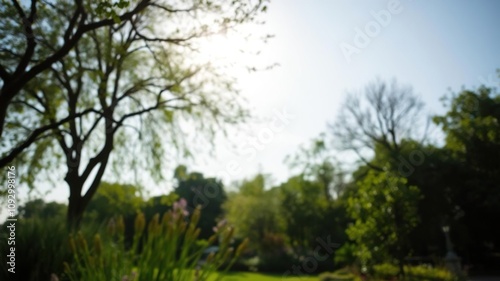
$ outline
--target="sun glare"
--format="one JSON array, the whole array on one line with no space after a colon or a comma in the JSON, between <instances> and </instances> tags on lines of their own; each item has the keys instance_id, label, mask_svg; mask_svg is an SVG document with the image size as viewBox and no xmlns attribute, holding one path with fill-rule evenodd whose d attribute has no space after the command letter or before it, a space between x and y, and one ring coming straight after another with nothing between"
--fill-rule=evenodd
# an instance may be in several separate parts
<instances>
[{"instance_id":1,"label":"sun glare","mask_svg":"<svg viewBox=\"0 0 500 281\"><path fill-rule=\"evenodd\" d=\"M222 33L201 38L197 44L197 57L195 58L198 63L209 63L212 65L223 67L234 73L247 67L255 67L256 64L260 64L260 52L263 48L264 44L263 40L259 39L259 36L262 32L255 27L252 28L242 29L237 32L234 31L223 34Z\"/></svg>"}]
</instances>

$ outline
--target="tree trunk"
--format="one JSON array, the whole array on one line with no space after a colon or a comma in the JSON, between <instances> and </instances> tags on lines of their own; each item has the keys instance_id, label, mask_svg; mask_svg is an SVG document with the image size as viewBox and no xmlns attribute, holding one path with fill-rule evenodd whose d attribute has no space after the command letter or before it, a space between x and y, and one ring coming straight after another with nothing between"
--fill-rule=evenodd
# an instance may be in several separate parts
<instances>
[{"instance_id":1,"label":"tree trunk","mask_svg":"<svg viewBox=\"0 0 500 281\"><path fill-rule=\"evenodd\" d=\"M70 196L67 212L67 225L68 229L72 231L77 230L80 226L83 217L83 213L84 209L81 204L81 196Z\"/></svg>"},{"instance_id":2,"label":"tree trunk","mask_svg":"<svg viewBox=\"0 0 500 281\"><path fill-rule=\"evenodd\" d=\"M10 96L6 95L4 90L6 87L4 86L0 91L0 137L2 137L4 128L7 110L10 103L12 99Z\"/></svg>"},{"instance_id":3,"label":"tree trunk","mask_svg":"<svg viewBox=\"0 0 500 281\"><path fill-rule=\"evenodd\" d=\"M404 264L404 257L400 256L398 257L399 269L399 273L398 271L399 279L401 280L405 280L406 275L405 277Z\"/></svg>"},{"instance_id":4,"label":"tree trunk","mask_svg":"<svg viewBox=\"0 0 500 281\"><path fill-rule=\"evenodd\" d=\"M83 217L83 213L85 208L83 200L81 193L83 186L83 184L77 173L72 172L66 176L65 180L69 187L70 192L67 213L67 225L68 229L72 231L77 230L80 226Z\"/></svg>"},{"instance_id":5,"label":"tree trunk","mask_svg":"<svg viewBox=\"0 0 500 281\"><path fill-rule=\"evenodd\" d=\"M99 155L92 159L86 168L92 168L80 175L78 173L78 169L79 165L77 165L68 172L65 178L70 190L67 218L67 225L69 229L76 230L80 227L85 209L96 192L100 184L109 159L109 156L112 150L112 136ZM96 174L91 183L89 188L84 195L82 195L83 185L88 179L93 167L99 164L100 165Z\"/></svg>"}]
</instances>

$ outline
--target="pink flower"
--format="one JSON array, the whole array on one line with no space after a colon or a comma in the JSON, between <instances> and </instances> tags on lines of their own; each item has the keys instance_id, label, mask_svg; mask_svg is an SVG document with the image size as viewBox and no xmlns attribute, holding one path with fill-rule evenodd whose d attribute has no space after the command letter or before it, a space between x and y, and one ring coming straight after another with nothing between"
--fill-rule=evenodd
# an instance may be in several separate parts
<instances>
[{"instance_id":1,"label":"pink flower","mask_svg":"<svg viewBox=\"0 0 500 281\"><path fill-rule=\"evenodd\" d=\"M175 213L179 212L183 214L183 216L187 216L189 213L187 210L187 201L183 198L182 197L179 201L175 202L174 201L173 207L174 213Z\"/></svg>"}]
</instances>

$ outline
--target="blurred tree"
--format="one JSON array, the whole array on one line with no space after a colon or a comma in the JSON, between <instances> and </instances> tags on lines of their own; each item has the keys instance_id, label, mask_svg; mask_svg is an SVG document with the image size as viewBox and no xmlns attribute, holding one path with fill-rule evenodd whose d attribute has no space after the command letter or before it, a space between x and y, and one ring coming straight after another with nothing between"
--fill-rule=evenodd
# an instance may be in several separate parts
<instances>
[{"instance_id":1,"label":"blurred tree","mask_svg":"<svg viewBox=\"0 0 500 281\"><path fill-rule=\"evenodd\" d=\"M500 169L498 162L500 158L500 94L494 89L481 87L476 90L463 90L457 95L449 96L443 100L449 109L445 115L434 117L434 122L440 126L446 134L446 142L445 149L455 160L454 170L448 179L453 185L450 189L455 214L449 217L447 223L452 225L451 230L452 240L463 242L457 247L464 249L463 254L467 260L471 260L484 266L488 264L493 268L500 260L494 258L496 252L500 251L500 229L492 223L491 218L500 217Z\"/></svg>"},{"instance_id":2,"label":"blurred tree","mask_svg":"<svg viewBox=\"0 0 500 281\"><path fill-rule=\"evenodd\" d=\"M340 169L334 158L331 154L331 149L327 147L324 133L317 138L312 140L309 146L301 146L295 155L288 155L285 160L291 169L298 169L304 178L308 180L315 181L322 186L324 196L328 201L332 201L333 197L332 195L338 196L342 193L344 186L344 174Z\"/></svg>"},{"instance_id":3,"label":"blurred tree","mask_svg":"<svg viewBox=\"0 0 500 281\"><path fill-rule=\"evenodd\" d=\"M98 2L77 0L51 1L5 1L0 8L0 15L4 20L0 22L0 42L3 47L0 51L0 137L2 137L13 99L21 95L25 86L44 72L51 70L55 63L70 55L83 38L89 34L109 27L120 28L120 23L133 22L142 15L149 14L149 22L144 25L137 25L136 28L142 31L138 35L149 48L157 42L166 42L181 43L194 38L199 34L214 34L225 31L232 27L255 19L256 12L266 12L265 0L256 2L234 1L230 4L222 1L191 0L185 3L178 3L174 1L157 1L145 0L131 1L127 0L113 1L107 0ZM16 148L0 160L0 166L4 166L25 148L51 129L90 112L77 112L58 119L58 124L54 123L39 127L31 132L30 137L18 147L16 143L9 147ZM167 30L179 37L171 37L167 40L152 27L160 17L178 25ZM24 109L29 109L31 104L23 104ZM141 29L147 25L149 30ZM193 22L191 17L198 19ZM186 21L192 24L186 25Z\"/></svg>"},{"instance_id":4,"label":"blurred tree","mask_svg":"<svg viewBox=\"0 0 500 281\"><path fill-rule=\"evenodd\" d=\"M498 149L500 142L500 95L494 89L482 87L475 91L465 90L456 95L443 98L444 105L449 107L449 111L444 116L435 116L433 121L440 126L446 134L446 146L458 156L469 161L473 170L480 171L484 169L496 171L499 167L490 153L500 153Z\"/></svg>"},{"instance_id":5,"label":"blurred tree","mask_svg":"<svg viewBox=\"0 0 500 281\"><path fill-rule=\"evenodd\" d=\"M347 216L344 203L338 198L325 198L324 194L323 183L315 180L313 181L305 179L302 175L289 178L288 181L279 186L281 210L285 223L285 232L288 238L291 249L296 258L307 256L315 254L320 241L331 241L339 245L347 241L347 237L345 231L347 224ZM330 258L317 260L318 266L318 270L333 270L332 258Z\"/></svg>"},{"instance_id":6,"label":"blurred tree","mask_svg":"<svg viewBox=\"0 0 500 281\"><path fill-rule=\"evenodd\" d=\"M344 103L335 122L329 125L334 141L338 143L341 149L355 152L361 161L372 169L383 171L384 166L378 166L368 160L373 154L376 148L385 149L395 159L399 157L400 144L403 139L419 139L414 136L423 136L425 140L427 125L424 130L420 125L422 121L422 112L423 104L410 87L400 86L395 80L390 84L378 80L369 84L364 91L364 96L357 94L350 94Z\"/></svg>"},{"instance_id":7,"label":"blurred tree","mask_svg":"<svg viewBox=\"0 0 500 281\"><path fill-rule=\"evenodd\" d=\"M400 269L400 274L404 274L403 266L404 260L409 251L409 234L417 224L419 220L417 210L417 206L420 195L419 190L416 186L409 186L406 179L388 172L380 172L370 171L364 179L357 183L358 188L354 196L348 199L348 212L355 222L346 229L350 239L356 242L358 248L357 255L365 264L373 264L378 262L391 261L395 257Z\"/></svg>"},{"instance_id":8,"label":"blurred tree","mask_svg":"<svg viewBox=\"0 0 500 281\"><path fill-rule=\"evenodd\" d=\"M151 219L155 214L163 215L166 212L172 209L171 206L172 208L173 203L179 199L178 195L176 193L172 191L167 195L161 195L152 197L148 199L144 207L144 213L147 220Z\"/></svg>"},{"instance_id":9,"label":"blurred tree","mask_svg":"<svg viewBox=\"0 0 500 281\"><path fill-rule=\"evenodd\" d=\"M402 87L394 81L390 84L377 81L367 86L363 95L350 95L341 109L338 119L330 127L334 140L340 144L340 148L355 152L363 164L353 173L353 183L346 185L346 196L342 198L348 200L357 194L358 184L366 180L370 171L389 173L399 178L405 178L409 186L418 186L421 196L417 201L417 215L420 221L408 235L409 241L406 246L411 249L413 254L425 256L442 254L443 246L441 228L445 219L458 212L454 205L450 191L453 187L455 179L453 175L456 171L456 163L447 152L426 143L428 124L422 124L422 114L423 104L410 87Z\"/></svg>"},{"instance_id":10,"label":"blurred tree","mask_svg":"<svg viewBox=\"0 0 500 281\"><path fill-rule=\"evenodd\" d=\"M266 248L263 243L268 235L284 234L285 230L285 222L281 215L282 214L280 201L279 190L275 188L268 190L265 189L266 179L264 175L259 174L252 179L243 181L239 186L238 192L229 193L228 200L224 205L227 220L234 225L239 237L245 237L249 238L254 249L261 253L265 253L274 249Z\"/></svg>"},{"instance_id":11,"label":"blurred tree","mask_svg":"<svg viewBox=\"0 0 500 281\"><path fill-rule=\"evenodd\" d=\"M102 1L98 3L83 3L83 1L60 1L56 2L46 1L19 1L4 1L0 9L0 16L4 19L0 24L1 43L3 47L0 52L1 61L0 68L0 138L3 134L8 109L12 104L14 98L22 94L23 88L37 76L51 68L53 64L67 56L85 34L101 28L112 26L118 22L130 20L147 8L153 7L153 2L146 0L137 2L135 6L119 15L115 8L125 8L129 6L129 1L121 0L113 4L109 1ZM31 134L35 138L40 134L50 130L50 127L40 127ZM56 36L62 39L48 43L50 39L54 39ZM76 115L69 115L69 119L74 118ZM59 18L54 16L54 12L58 14ZM1 167L5 164L2 158Z\"/></svg>"},{"instance_id":12,"label":"blurred tree","mask_svg":"<svg viewBox=\"0 0 500 281\"><path fill-rule=\"evenodd\" d=\"M199 221L200 233L200 238L207 239L214 233L213 226L217 224L217 221L222 219L223 212L222 209L222 205L226 200L226 194L221 181L214 178L206 178L200 173L194 172L188 173L187 168L181 165L177 167L174 173L174 176L177 182L174 192L180 198L184 198L187 202L187 208L191 213L197 206L201 206L202 210L201 216Z\"/></svg>"},{"instance_id":13,"label":"blurred tree","mask_svg":"<svg viewBox=\"0 0 500 281\"><path fill-rule=\"evenodd\" d=\"M45 219L54 219L52 218L60 219L64 218L65 211L67 206L65 204L54 202L46 202L42 199L35 199L25 203L24 205L19 207L19 215L24 219L36 218Z\"/></svg>"},{"instance_id":14,"label":"blurred tree","mask_svg":"<svg viewBox=\"0 0 500 281\"><path fill-rule=\"evenodd\" d=\"M69 1L58 3L32 1L31 12L37 16L41 46L52 46L38 49L37 55L25 55L26 62L15 70L25 73L27 64L33 64L30 73L36 68L38 60L50 57L46 70L24 77L22 86L16 91L1 92L1 98L8 99L2 104L1 121L10 129L2 134L1 166L12 162L31 171L21 180L33 184L36 176L44 173L53 181L56 177L51 167L68 166L64 178L70 190L67 218L69 226L78 226L84 211L96 192L108 166L115 168L115 175L120 175L119 168L145 168L156 181L160 180L167 145L172 145L189 155L181 130L181 124L189 124L211 137L226 124L242 122L248 113L243 107L235 89L233 78L221 68L199 58L198 52L202 38L231 30L245 23L255 22L256 16L265 10L265 1L210 1L194 0L189 3L140 0L135 7L119 4L120 11L116 12L114 6ZM14 0L12 5L0 10L9 18L14 10L22 11ZM16 52L2 52L6 62L17 63ZM5 68L0 68L5 87L11 84L11 76ZM7 44L9 51L16 50L20 42L15 40ZM19 25L5 25L7 32L15 33ZM58 48L62 49L62 56L49 56ZM25 24L25 30L32 28L33 20ZM164 28L164 19L175 25ZM68 18L67 11L76 11ZM74 42L70 47L65 45L67 41ZM101 10L95 14L87 11ZM113 157L113 150L119 154ZM90 186L84 193L84 186Z\"/></svg>"},{"instance_id":15,"label":"blurred tree","mask_svg":"<svg viewBox=\"0 0 500 281\"><path fill-rule=\"evenodd\" d=\"M285 183L278 187L281 194L281 208L286 224L286 232L292 245L297 250L301 251L308 250L315 247L317 243L315 240L321 233L322 228L327 224L331 224L330 218L325 217L328 205L328 199L324 197L323 189L320 183L308 181L299 175L291 178Z\"/></svg>"},{"instance_id":16,"label":"blurred tree","mask_svg":"<svg viewBox=\"0 0 500 281\"><path fill-rule=\"evenodd\" d=\"M446 251L443 239L442 227L445 220L451 216L458 216L460 211L455 208L451 192L457 180L456 173L456 162L448 151L431 145L425 145L413 140L403 139L400 144L399 156L396 160L384 147L376 147L374 157L370 160L373 165L383 167L388 172L406 179L409 186L418 186L421 196L418 201L418 217L421 219L410 235L410 246L413 255L420 257L440 256ZM353 182L347 185L345 196L341 197L343 202L351 197L356 196L358 183L363 181L373 169L366 165L361 165L353 174Z\"/></svg>"},{"instance_id":17,"label":"blurred tree","mask_svg":"<svg viewBox=\"0 0 500 281\"><path fill-rule=\"evenodd\" d=\"M456 162L446 150L430 145L425 145L416 141L408 140L404 140L401 145L402 149L399 157L392 169L393 173L406 177L408 185L415 186L419 188L421 196L418 202L418 215L420 219L419 223L411 233L411 242L412 254L420 257L441 256L446 250L443 241L443 237L442 226L447 217L455 215L457 213L455 209L451 194L455 182L454 175L456 173L455 166Z\"/></svg>"},{"instance_id":18,"label":"blurred tree","mask_svg":"<svg viewBox=\"0 0 500 281\"><path fill-rule=\"evenodd\" d=\"M99 187L95 195L90 202L87 208L87 215L92 218L102 222L106 221L113 217L122 216L126 217L135 215L144 205L144 200L141 194L142 188L131 185L125 184L112 183L102 182Z\"/></svg>"}]
</instances>

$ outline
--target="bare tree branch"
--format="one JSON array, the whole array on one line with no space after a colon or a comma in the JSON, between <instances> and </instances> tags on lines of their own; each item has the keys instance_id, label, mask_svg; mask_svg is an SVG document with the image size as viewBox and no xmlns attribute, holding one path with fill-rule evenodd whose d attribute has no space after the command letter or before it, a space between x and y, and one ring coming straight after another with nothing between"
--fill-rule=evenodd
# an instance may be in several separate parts
<instances>
[{"instance_id":1,"label":"bare tree branch","mask_svg":"<svg viewBox=\"0 0 500 281\"><path fill-rule=\"evenodd\" d=\"M337 121L333 124L329 125L331 131L336 140L340 145L341 149L354 151L359 159L373 169L380 170L382 167L377 167L368 161L364 155L363 151L370 150L373 152L377 144L380 145L389 151L396 154L400 152L400 144L403 139L411 139L413 135L418 134L418 127L420 115L423 104L413 92L411 88L399 86L395 81L390 84L377 81L368 85L365 90L364 96L358 95L352 95L348 96L339 114Z\"/></svg>"},{"instance_id":2,"label":"bare tree branch","mask_svg":"<svg viewBox=\"0 0 500 281\"><path fill-rule=\"evenodd\" d=\"M171 13L188 12L194 11L196 8L196 6L193 6L189 8L181 9L176 9L164 6L165 5L160 5L156 3L152 3L151 6L155 7L168 12Z\"/></svg>"},{"instance_id":3,"label":"bare tree branch","mask_svg":"<svg viewBox=\"0 0 500 281\"><path fill-rule=\"evenodd\" d=\"M93 109L86 109L86 110L64 118L60 120L38 128L34 130L28 138L21 144L15 148L11 150L8 154L0 159L0 167L4 167L10 163L13 160L21 153L33 143L37 140L38 137L44 133L56 128L76 118L78 118L93 112L99 114L101 113Z\"/></svg>"},{"instance_id":4,"label":"bare tree branch","mask_svg":"<svg viewBox=\"0 0 500 281\"><path fill-rule=\"evenodd\" d=\"M25 70L31 59L34 53L36 45L35 38L33 32L32 25L33 21L29 19L33 18L36 12L36 0L32 0L32 6L30 16L30 18L27 17L24 11L20 5L17 0L12 0L12 2L17 11L20 18L23 24L27 45L23 56L17 66L14 72L13 76L19 75Z\"/></svg>"}]
</instances>

